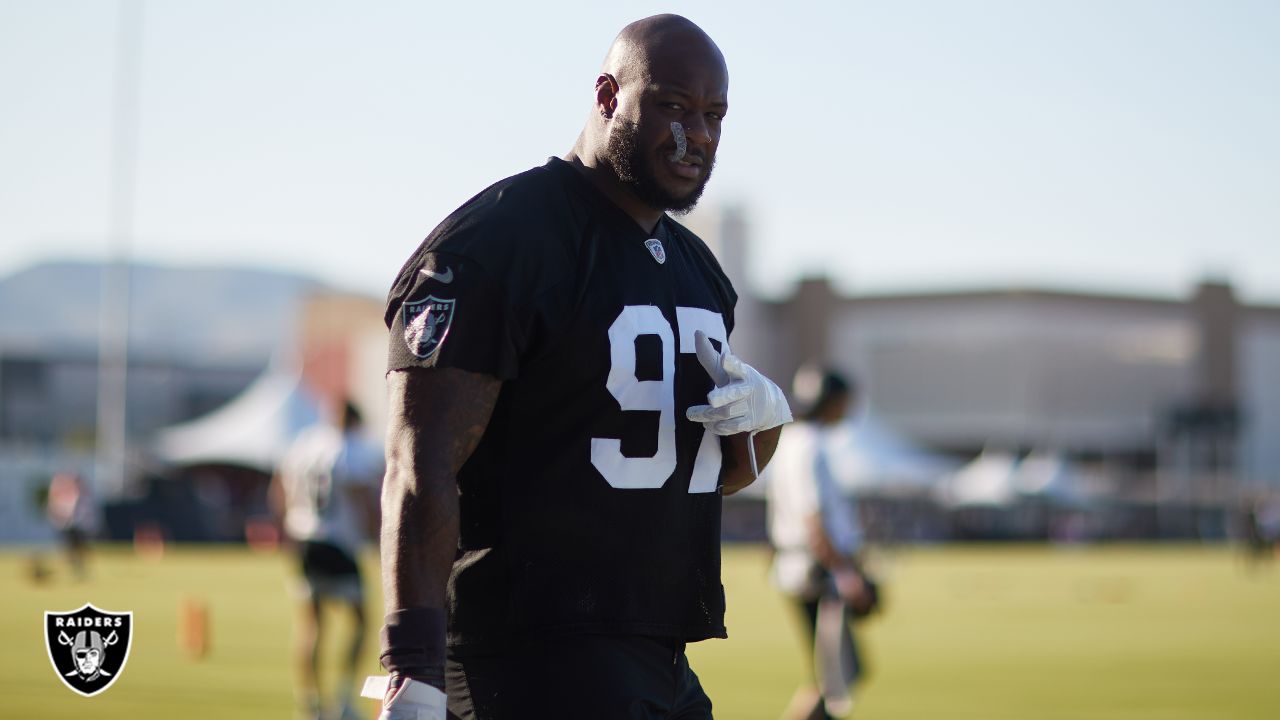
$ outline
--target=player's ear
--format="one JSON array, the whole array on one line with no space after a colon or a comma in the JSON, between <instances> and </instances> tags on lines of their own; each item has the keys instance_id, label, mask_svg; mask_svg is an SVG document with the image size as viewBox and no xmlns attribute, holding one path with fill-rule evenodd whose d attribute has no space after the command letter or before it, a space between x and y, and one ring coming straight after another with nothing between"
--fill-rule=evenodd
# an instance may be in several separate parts
<instances>
[{"instance_id":1,"label":"player's ear","mask_svg":"<svg viewBox=\"0 0 1280 720\"><path fill-rule=\"evenodd\" d=\"M617 106L617 96L619 85L615 77L607 73L603 73L598 76L595 84L596 98L596 109L606 119L612 118Z\"/></svg>"}]
</instances>

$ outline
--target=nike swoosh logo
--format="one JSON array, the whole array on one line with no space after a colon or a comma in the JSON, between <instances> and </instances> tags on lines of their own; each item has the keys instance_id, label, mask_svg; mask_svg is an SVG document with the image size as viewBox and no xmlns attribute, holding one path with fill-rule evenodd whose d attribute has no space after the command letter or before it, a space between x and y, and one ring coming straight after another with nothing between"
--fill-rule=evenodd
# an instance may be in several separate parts
<instances>
[{"instance_id":1,"label":"nike swoosh logo","mask_svg":"<svg viewBox=\"0 0 1280 720\"><path fill-rule=\"evenodd\" d=\"M442 272L438 272L426 269L420 269L421 273L443 284L450 284L453 280L452 268L447 268Z\"/></svg>"}]
</instances>

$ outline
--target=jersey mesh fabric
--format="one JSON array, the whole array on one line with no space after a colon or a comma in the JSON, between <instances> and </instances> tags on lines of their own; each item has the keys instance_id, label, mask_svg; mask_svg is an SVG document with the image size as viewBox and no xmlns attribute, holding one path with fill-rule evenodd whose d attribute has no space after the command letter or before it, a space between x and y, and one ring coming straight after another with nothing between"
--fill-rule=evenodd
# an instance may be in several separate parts
<instances>
[{"instance_id":1,"label":"jersey mesh fabric","mask_svg":"<svg viewBox=\"0 0 1280 720\"><path fill-rule=\"evenodd\" d=\"M703 403L713 383L693 355L693 330L714 324L725 338L733 323L734 291L703 241L667 217L651 235L662 243L666 260L660 264L644 243L651 237L562 160L552 159L545 165L497 183L476 196L437 227L402 269L389 295L385 316L390 332L389 371L417 367L450 367L492 375L504 381L489 425L474 454L460 471L461 544L449 583L449 642L455 648L478 646L516 636L582 632L634 633L694 640L725 635L719 552L721 497L714 479L719 469L719 440L705 441L703 427L684 418L687 407ZM410 326L427 299L438 312L432 320L433 343L422 343ZM658 409L622 409L623 401L634 404Z\"/></svg>"}]
</instances>

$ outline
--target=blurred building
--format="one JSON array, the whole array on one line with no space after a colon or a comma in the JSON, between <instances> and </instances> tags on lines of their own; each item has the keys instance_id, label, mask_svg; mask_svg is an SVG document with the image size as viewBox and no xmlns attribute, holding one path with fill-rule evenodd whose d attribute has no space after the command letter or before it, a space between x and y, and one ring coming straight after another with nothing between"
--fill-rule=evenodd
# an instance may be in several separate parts
<instances>
[{"instance_id":1,"label":"blurred building","mask_svg":"<svg viewBox=\"0 0 1280 720\"><path fill-rule=\"evenodd\" d=\"M42 497L51 476L58 472L74 471L89 479L93 477L98 369L96 354L0 348L0 540L36 540L51 535L43 520ZM128 393L128 424L131 437L143 439L168 424L210 412L240 393L261 370L243 363L215 366L163 359L133 357L130 366ZM137 452L130 454L135 483L149 470Z\"/></svg>"},{"instance_id":2,"label":"blurred building","mask_svg":"<svg viewBox=\"0 0 1280 720\"><path fill-rule=\"evenodd\" d=\"M802 280L789 297L771 301L754 296L744 278L749 229L740 211L696 216L693 227L711 243L739 290L734 350L784 386L803 361L822 361L857 377L865 406L850 464L862 468L858 489L914 508L889 524L928 526L913 537L936 537L940 505L959 503L952 516L988 517L990 508L1028 498L1071 497L1062 478L1085 478L1122 534L1222 536L1231 509L1254 490L1280 488L1280 349L1280 308L1241 303L1226 282L1205 282L1183 299L1025 289L863 296L841 296L825 279ZM262 512L266 479L296 426L342 396L356 398L376 435L384 429L386 336L380 299L336 292L304 278L256 271L136 268L127 412L136 493L149 495L124 520L175 515L166 506L217 505L217 522L175 521L175 531L194 533L193 539L237 539L247 519ZM34 507L51 472L69 469L90 473L96 421L98 267L88 264L52 264L0 280L0 540L38 537L43 530ZM726 510L726 531L741 538L757 535L760 509ZM939 464L908 447L947 457L954 467L978 463L953 477L928 478Z\"/></svg>"},{"instance_id":3,"label":"blurred building","mask_svg":"<svg viewBox=\"0 0 1280 720\"><path fill-rule=\"evenodd\" d=\"M250 385L281 347L292 348L299 301L317 283L298 276L249 269L183 268L136 265L129 268L131 295L125 424L131 449L128 466L130 495L146 494L158 468L148 462L145 450L159 429L217 410ZM36 265L0 279L0 540L34 540L49 537L39 502L52 473L71 470L94 480L93 452L97 437L98 363L102 265L90 262L53 262Z\"/></svg>"},{"instance_id":4,"label":"blurred building","mask_svg":"<svg viewBox=\"0 0 1280 720\"><path fill-rule=\"evenodd\" d=\"M821 360L849 370L861 380L871 411L896 429L935 448L972 455L992 445L1013 449L1051 448L1082 458L1138 469L1162 466L1207 476L1224 473L1269 482L1280 480L1280 448L1267 439L1280 438L1280 396L1270 379L1280 372L1280 308L1242 305L1224 283L1204 283L1187 299L1158 299L1038 290L1005 290L842 298L823 280L807 280L789 300L761 304L761 319L778 337L771 363L784 378L805 360Z\"/></svg>"},{"instance_id":5,"label":"blurred building","mask_svg":"<svg viewBox=\"0 0 1280 720\"><path fill-rule=\"evenodd\" d=\"M1205 281L1184 298L1158 298L1026 288L1004 288L954 292L844 296L822 277L801 281L790 296L773 302L751 298L745 283L748 224L733 210L697 226L712 242L742 296L735 333L735 349L766 374L786 381L804 361L823 362L853 374L861 384L866 415L915 442L965 461L995 449L1015 458L1058 458L1087 476L1112 505L1132 507L1133 534L1222 535L1235 507L1257 489L1280 489L1280 358L1280 307L1242 304L1225 281Z\"/></svg>"},{"instance_id":6,"label":"blurred building","mask_svg":"<svg viewBox=\"0 0 1280 720\"><path fill-rule=\"evenodd\" d=\"M366 417L366 429L371 437L381 437L385 422L385 393L384 380L386 331L381 319L382 303L367 297L327 290L309 292L301 301L291 337L293 346L263 372L247 389L213 412L166 428L157 433L147 447L155 459L165 467L170 484L195 492L184 504L200 508L197 515L206 519L198 533L186 539L240 541L259 531L272 532L266 487L283 456L300 431L332 413L347 399L354 400ZM182 528L164 528L172 538L199 523L186 522Z\"/></svg>"}]
</instances>

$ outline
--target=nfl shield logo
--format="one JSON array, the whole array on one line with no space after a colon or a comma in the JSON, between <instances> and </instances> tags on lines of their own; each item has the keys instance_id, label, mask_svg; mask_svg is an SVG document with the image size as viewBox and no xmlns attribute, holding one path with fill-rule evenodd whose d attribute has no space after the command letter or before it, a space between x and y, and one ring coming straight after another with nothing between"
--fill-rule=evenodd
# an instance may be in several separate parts
<instances>
[{"instance_id":1,"label":"nfl shield logo","mask_svg":"<svg viewBox=\"0 0 1280 720\"><path fill-rule=\"evenodd\" d=\"M74 692L86 697L92 697L104 691L118 679L126 664L131 647L133 612L104 612L89 603L76 610L68 612L45 612L45 633L46 647L55 672L61 681Z\"/></svg>"},{"instance_id":2,"label":"nfl shield logo","mask_svg":"<svg viewBox=\"0 0 1280 720\"><path fill-rule=\"evenodd\" d=\"M418 358L428 358L437 351L447 335L453 318L456 301L452 299L442 299L429 295L425 299L413 302L407 302L403 305L404 339L409 350Z\"/></svg>"},{"instance_id":3,"label":"nfl shield logo","mask_svg":"<svg viewBox=\"0 0 1280 720\"><path fill-rule=\"evenodd\" d=\"M660 264L664 264L666 259L665 250L660 241L656 239L650 239L645 241L645 245L648 249L655 260Z\"/></svg>"}]
</instances>

